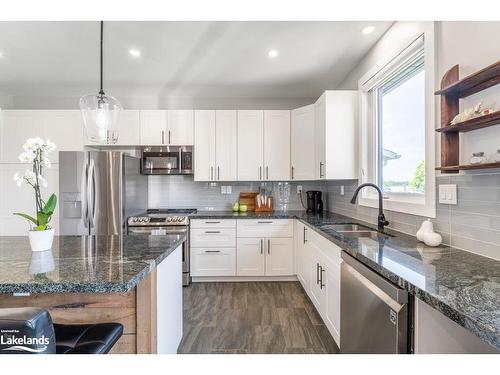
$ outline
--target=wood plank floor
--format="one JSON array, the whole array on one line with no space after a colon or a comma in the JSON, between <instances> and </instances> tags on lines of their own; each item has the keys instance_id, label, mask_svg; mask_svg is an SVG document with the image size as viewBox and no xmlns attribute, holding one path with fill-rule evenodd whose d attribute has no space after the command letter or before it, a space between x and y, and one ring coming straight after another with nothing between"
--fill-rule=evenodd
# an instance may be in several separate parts
<instances>
[{"instance_id":1,"label":"wood plank floor","mask_svg":"<svg viewBox=\"0 0 500 375\"><path fill-rule=\"evenodd\" d=\"M338 348L311 302L298 282L239 282L237 283L195 283L184 289L184 336L179 348L179 353L250 354L272 353L313 354L339 353Z\"/></svg>"}]
</instances>

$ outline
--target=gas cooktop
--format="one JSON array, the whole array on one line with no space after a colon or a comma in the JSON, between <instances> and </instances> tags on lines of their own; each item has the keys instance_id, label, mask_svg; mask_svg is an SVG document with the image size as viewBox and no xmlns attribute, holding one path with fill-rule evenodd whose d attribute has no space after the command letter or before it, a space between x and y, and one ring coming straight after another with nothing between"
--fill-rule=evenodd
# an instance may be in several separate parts
<instances>
[{"instance_id":1,"label":"gas cooktop","mask_svg":"<svg viewBox=\"0 0 500 375\"><path fill-rule=\"evenodd\" d=\"M197 213L197 209L148 209L145 215L132 217L128 218L128 227L137 226L187 226L189 223L189 214Z\"/></svg>"}]
</instances>

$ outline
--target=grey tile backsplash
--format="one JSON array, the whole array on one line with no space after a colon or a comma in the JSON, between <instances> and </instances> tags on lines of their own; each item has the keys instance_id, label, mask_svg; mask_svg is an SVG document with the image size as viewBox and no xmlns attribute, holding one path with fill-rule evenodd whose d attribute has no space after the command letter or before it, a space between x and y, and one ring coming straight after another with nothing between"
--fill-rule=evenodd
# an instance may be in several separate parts
<instances>
[{"instance_id":1,"label":"grey tile backsplash","mask_svg":"<svg viewBox=\"0 0 500 375\"><path fill-rule=\"evenodd\" d=\"M457 184L458 205L444 205L437 203L436 218L432 220L436 229L443 237L443 242L449 245L500 260L500 171L490 173L473 173L454 176L440 176L436 178L437 184ZM205 182L194 182L192 176L150 176L149 208L184 208L191 207L203 210L229 210L233 202L237 201L240 191L258 191L260 182L219 182L214 186ZM289 209L294 210L303 209L297 192L297 185L302 185L303 191L312 190L324 191L325 208L330 211L376 224L377 209L355 205L349 202L357 185L357 180L344 180L342 181L312 181L292 182ZM395 212L386 211L386 216L390 223L390 228L414 235L425 217ZM232 194L221 194L221 186L232 186ZM268 183L268 187L273 189L276 197L277 183ZM341 195L341 186L344 186L344 195Z\"/></svg>"}]
</instances>

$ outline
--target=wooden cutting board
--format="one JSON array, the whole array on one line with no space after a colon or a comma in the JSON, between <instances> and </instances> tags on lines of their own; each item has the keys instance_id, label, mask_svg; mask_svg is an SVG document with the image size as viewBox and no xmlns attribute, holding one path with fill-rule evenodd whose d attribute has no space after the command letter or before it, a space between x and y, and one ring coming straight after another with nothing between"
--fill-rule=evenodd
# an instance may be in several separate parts
<instances>
[{"instance_id":1,"label":"wooden cutting board","mask_svg":"<svg viewBox=\"0 0 500 375\"><path fill-rule=\"evenodd\" d=\"M239 199L239 205L243 204L247 205L247 211L255 211L256 203L256 196L259 194L256 192L240 192Z\"/></svg>"}]
</instances>

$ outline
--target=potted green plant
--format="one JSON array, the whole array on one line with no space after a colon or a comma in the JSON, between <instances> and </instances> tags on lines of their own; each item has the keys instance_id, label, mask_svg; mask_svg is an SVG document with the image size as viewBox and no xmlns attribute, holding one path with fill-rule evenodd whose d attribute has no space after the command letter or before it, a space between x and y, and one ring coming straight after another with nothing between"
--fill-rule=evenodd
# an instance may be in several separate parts
<instances>
[{"instance_id":1,"label":"potted green plant","mask_svg":"<svg viewBox=\"0 0 500 375\"><path fill-rule=\"evenodd\" d=\"M43 175L43 171L52 165L47 155L55 150L56 145L49 140L44 140L39 137L28 139L23 146L24 152L19 155L19 160L23 163L28 163L32 165L32 168L28 169L22 174L18 172L14 175L14 179L19 187L23 184L27 184L33 188L35 197L36 213L35 217L29 215L25 213L17 212L13 214L28 220L32 227L29 233L29 239L32 251L43 251L51 249L54 235L54 229L49 225L57 203L57 198L55 194L51 194L47 200L42 199L41 187L47 187L47 181Z\"/></svg>"}]
</instances>

